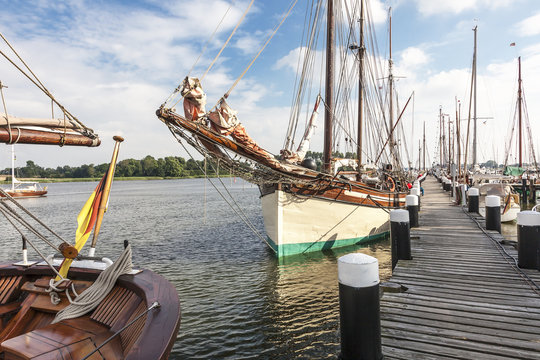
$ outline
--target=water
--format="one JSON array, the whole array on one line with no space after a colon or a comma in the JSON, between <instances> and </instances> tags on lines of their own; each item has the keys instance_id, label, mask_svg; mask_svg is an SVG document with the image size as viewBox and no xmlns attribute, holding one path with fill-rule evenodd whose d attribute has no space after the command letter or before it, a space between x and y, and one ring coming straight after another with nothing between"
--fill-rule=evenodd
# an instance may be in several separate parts
<instances>
[{"instance_id":1,"label":"water","mask_svg":"<svg viewBox=\"0 0 540 360\"><path fill-rule=\"evenodd\" d=\"M289 257L279 261L261 240L253 234L210 185L205 185L202 179L182 180L132 181L114 182L110 203L102 226L97 254L115 258L121 252L124 240L129 240L133 248L133 260L136 267L148 268L164 276L175 285L179 293L182 311L182 320L179 334L171 354L171 359L284 359L298 358L313 359L335 358L339 352L339 314L337 268L337 258L343 254L353 252L362 252L379 258L382 281L390 276L391 258L388 239L365 247L349 247L334 251ZM49 184L49 195L45 198L21 200L22 204L33 212L66 239L73 242L77 214L97 183L61 183ZM240 181L235 183L228 179L224 179L234 198L259 232L264 233L258 189ZM19 236L1 219L0 224L0 238L4 244L1 260L20 259ZM51 252L46 247L40 246L46 254Z\"/></svg>"}]
</instances>

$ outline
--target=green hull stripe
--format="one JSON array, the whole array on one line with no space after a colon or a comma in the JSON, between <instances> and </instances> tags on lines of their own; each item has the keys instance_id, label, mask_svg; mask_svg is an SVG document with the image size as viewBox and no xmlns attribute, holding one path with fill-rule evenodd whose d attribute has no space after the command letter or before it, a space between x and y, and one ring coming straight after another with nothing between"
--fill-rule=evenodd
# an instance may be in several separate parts
<instances>
[{"instance_id":1,"label":"green hull stripe","mask_svg":"<svg viewBox=\"0 0 540 360\"><path fill-rule=\"evenodd\" d=\"M323 241L318 242L302 243L278 245L273 242L274 241L267 236L268 243L275 252L278 257L293 255L324 250L337 248L354 245L363 244L381 239L387 237L390 231L386 231L379 234L356 238L337 240L323 242Z\"/></svg>"}]
</instances>

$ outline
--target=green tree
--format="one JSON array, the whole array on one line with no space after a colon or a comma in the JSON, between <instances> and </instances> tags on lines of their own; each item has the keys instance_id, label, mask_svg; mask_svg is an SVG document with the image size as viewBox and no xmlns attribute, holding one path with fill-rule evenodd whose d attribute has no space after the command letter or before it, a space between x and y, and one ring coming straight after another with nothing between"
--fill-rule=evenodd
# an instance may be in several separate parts
<instances>
[{"instance_id":1,"label":"green tree","mask_svg":"<svg viewBox=\"0 0 540 360\"><path fill-rule=\"evenodd\" d=\"M141 159L142 172L144 176L156 176L157 174L158 164L157 160L153 157L149 155L142 160Z\"/></svg>"},{"instance_id":2,"label":"green tree","mask_svg":"<svg viewBox=\"0 0 540 360\"><path fill-rule=\"evenodd\" d=\"M180 177L182 174L182 170L183 170L181 165L177 158L170 156L164 159L165 164L164 168L165 172L165 176L176 177Z\"/></svg>"},{"instance_id":3,"label":"green tree","mask_svg":"<svg viewBox=\"0 0 540 360\"><path fill-rule=\"evenodd\" d=\"M116 175L121 177L125 177L140 176L142 173L142 169L141 162L137 160L133 159L126 159L118 162L116 169Z\"/></svg>"}]
</instances>

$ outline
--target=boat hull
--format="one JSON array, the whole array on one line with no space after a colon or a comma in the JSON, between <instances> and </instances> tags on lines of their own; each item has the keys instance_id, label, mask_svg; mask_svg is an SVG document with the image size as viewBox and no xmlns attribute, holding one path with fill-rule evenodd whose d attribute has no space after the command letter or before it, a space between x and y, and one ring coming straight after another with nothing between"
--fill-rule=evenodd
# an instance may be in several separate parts
<instances>
[{"instance_id":1,"label":"boat hull","mask_svg":"<svg viewBox=\"0 0 540 360\"><path fill-rule=\"evenodd\" d=\"M41 190L43 191L5 191L12 197L23 198L38 197L46 196L47 192L46 190ZM2 197L1 193L0 197Z\"/></svg>"},{"instance_id":2,"label":"boat hull","mask_svg":"<svg viewBox=\"0 0 540 360\"><path fill-rule=\"evenodd\" d=\"M261 196L264 222L268 240L268 244L276 253L278 257L347 246L375 240L389 235L389 210L379 206L362 205L320 197L300 195L280 190Z\"/></svg>"},{"instance_id":3,"label":"boat hull","mask_svg":"<svg viewBox=\"0 0 540 360\"><path fill-rule=\"evenodd\" d=\"M148 270L144 270L136 274L121 275L108 295L96 303L96 308L87 314L71 319L63 320L56 324L50 324L56 313L67 306L69 302L63 293L59 293L60 304L51 303L49 291L43 287L55 274L46 266L39 265L24 266L7 263L0 265L0 325L0 357L8 359L38 358L43 359L61 358L82 359L99 346L103 346L91 358L144 360L149 359L167 359L177 336L180 324L180 305L177 292L174 286L162 277ZM101 270L72 267L68 274L74 285L80 293L95 281ZM161 307L144 315L144 311L157 301ZM123 331L117 333L123 326L134 320L136 316L143 316ZM105 341L113 335L115 336L111 342Z\"/></svg>"}]
</instances>

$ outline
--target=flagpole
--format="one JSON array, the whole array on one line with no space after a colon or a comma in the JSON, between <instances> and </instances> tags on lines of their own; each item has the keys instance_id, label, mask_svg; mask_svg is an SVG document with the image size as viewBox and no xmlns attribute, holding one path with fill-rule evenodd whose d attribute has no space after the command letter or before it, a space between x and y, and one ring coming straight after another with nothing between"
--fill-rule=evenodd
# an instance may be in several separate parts
<instances>
[{"instance_id":1,"label":"flagpole","mask_svg":"<svg viewBox=\"0 0 540 360\"><path fill-rule=\"evenodd\" d=\"M89 256L94 256L95 252L95 249L99 233L105 210L106 210L111 186L114 175L119 149L120 143L124 141L123 137L118 136L114 136L112 139L116 141L111 161L108 171L100 204L95 227L92 240L91 247L89 251Z\"/></svg>"}]
</instances>

